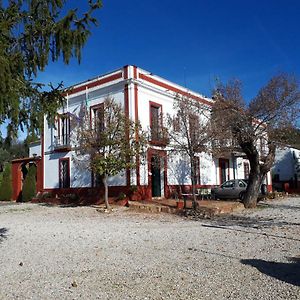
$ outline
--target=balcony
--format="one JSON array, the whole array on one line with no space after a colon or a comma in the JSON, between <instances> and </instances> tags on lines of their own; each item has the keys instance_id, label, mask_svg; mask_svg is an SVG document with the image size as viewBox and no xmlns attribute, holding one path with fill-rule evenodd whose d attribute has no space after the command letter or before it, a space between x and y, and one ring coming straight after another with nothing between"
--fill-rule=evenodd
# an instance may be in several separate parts
<instances>
[{"instance_id":1,"label":"balcony","mask_svg":"<svg viewBox=\"0 0 300 300\"><path fill-rule=\"evenodd\" d=\"M162 127L158 128L150 128L149 141L150 144L160 146L166 146L169 142L169 138L168 133L166 128Z\"/></svg>"},{"instance_id":2,"label":"balcony","mask_svg":"<svg viewBox=\"0 0 300 300\"><path fill-rule=\"evenodd\" d=\"M54 141L53 145L54 151L59 152L69 151L71 150L70 135L68 134L64 134L66 135L54 136Z\"/></svg>"}]
</instances>

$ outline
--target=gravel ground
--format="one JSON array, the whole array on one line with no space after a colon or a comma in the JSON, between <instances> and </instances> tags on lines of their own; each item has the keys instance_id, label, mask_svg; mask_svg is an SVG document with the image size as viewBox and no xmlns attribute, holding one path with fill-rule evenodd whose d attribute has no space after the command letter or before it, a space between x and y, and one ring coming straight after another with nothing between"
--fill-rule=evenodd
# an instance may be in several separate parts
<instances>
[{"instance_id":1,"label":"gravel ground","mask_svg":"<svg viewBox=\"0 0 300 300\"><path fill-rule=\"evenodd\" d=\"M0 299L265 299L300 299L300 198L291 198L283 200L263 203L260 208L210 220L191 220L170 214L139 214L121 207L109 214L97 211L94 207L79 207L71 208L53 207L34 204L0 204Z\"/></svg>"}]
</instances>

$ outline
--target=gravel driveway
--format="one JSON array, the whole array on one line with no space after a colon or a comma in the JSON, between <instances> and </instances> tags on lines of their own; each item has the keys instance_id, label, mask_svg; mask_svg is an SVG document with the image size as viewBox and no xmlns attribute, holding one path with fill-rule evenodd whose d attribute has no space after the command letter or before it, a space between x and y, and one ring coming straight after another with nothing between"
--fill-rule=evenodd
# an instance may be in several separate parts
<instances>
[{"instance_id":1,"label":"gravel driveway","mask_svg":"<svg viewBox=\"0 0 300 300\"><path fill-rule=\"evenodd\" d=\"M0 299L265 299L300 299L300 198L290 198L283 200L263 203L260 208L225 217L219 217L212 220L191 220L170 214L140 214L121 208L110 214L102 213L91 207L66 208L45 206L36 204L0 204Z\"/></svg>"}]
</instances>

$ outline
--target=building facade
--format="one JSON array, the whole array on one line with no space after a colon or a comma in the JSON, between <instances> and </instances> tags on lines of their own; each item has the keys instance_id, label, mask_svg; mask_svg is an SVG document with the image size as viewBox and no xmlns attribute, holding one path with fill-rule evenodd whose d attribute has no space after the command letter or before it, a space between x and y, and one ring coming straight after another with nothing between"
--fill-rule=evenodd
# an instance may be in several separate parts
<instances>
[{"instance_id":1,"label":"building facade","mask_svg":"<svg viewBox=\"0 0 300 300\"><path fill-rule=\"evenodd\" d=\"M74 137L74 125L83 105L89 110L92 116L96 116L100 105L108 97L112 98L123 106L126 115L135 121L139 120L143 128L151 133L151 128L160 124L154 124L159 119L158 115L167 113L171 115L175 112L173 106L176 95L187 96L200 102L207 106L211 106L213 100L178 85L135 66L126 66L120 69L76 85L68 89L67 99L65 107L59 110L59 117L55 126L48 125L45 117L44 128L41 140L42 179L43 191L59 192L64 190L70 192L75 192L79 190L88 190L99 187L97 179L87 167L79 166L76 162L76 155L72 141ZM127 193L132 186L136 186L145 199L150 199L154 197L171 197L175 187L191 187L190 170L188 160L180 155L168 155L168 145L161 139L156 139L150 135L146 158L133 170L128 170L116 176L109 178L110 194L117 197L120 192ZM215 157L211 154L205 153L199 153L197 157L197 185L199 189L218 185L229 179L245 178L249 177L249 163L241 153L232 153L226 157ZM271 179L269 174L266 182L271 188Z\"/></svg>"}]
</instances>

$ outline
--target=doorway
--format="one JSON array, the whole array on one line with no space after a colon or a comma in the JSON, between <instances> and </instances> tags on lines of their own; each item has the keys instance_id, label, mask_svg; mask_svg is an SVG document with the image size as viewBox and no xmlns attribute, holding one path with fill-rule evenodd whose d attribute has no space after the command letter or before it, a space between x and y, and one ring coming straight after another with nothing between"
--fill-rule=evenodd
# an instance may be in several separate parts
<instances>
[{"instance_id":1,"label":"doorway","mask_svg":"<svg viewBox=\"0 0 300 300\"><path fill-rule=\"evenodd\" d=\"M152 197L161 197L162 193L161 192L161 168L160 157L157 155L155 155L151 157L151 177L152 193Z\"/></svg>"},{"instance_id":2,"label":"doorway","mask_svg":"<svg viewBox=\"0 0 300 300\"><path fill-rule=\"evenodd\" d=\"M158 197L156 198L165 197L165 189L167 182L167 164L166 155L165 151L151 149L148 153L148 168L149 172L148 179L149 185L148 187L151 192L152 197Z\"/></svg>"},{"instance_id":3,"label":"doorway","mask_svg":"<svg viewBox=\"0 0 300 300\"><path fill-rule=\"evenodd\" d=\"M219 159L219 169L220 175L219 173L220 179L220 184L224 183L225 181L229 180L229 160L227 159Z\"/></svg>"}]
</instances>

